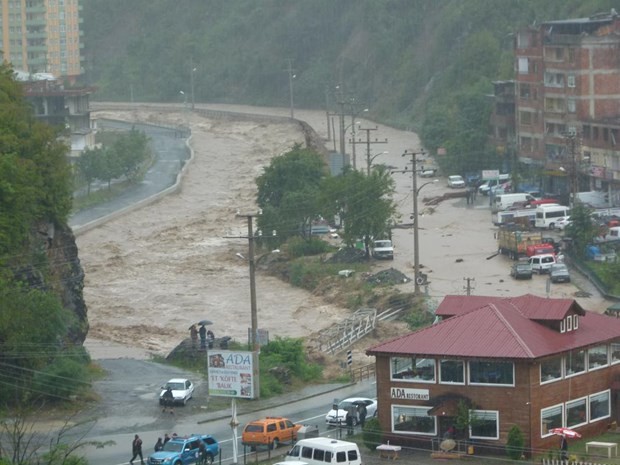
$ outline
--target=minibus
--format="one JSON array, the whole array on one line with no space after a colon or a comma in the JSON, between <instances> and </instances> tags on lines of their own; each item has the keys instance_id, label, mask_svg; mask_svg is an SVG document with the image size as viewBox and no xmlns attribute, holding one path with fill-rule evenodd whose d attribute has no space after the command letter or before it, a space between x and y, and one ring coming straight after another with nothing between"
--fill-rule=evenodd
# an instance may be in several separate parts
<instances>
[{"instance_id":1,"label":"minibus","mask_svg":"<svg viewBox=\"0 0 620 465\"><path fill-rule=\"evenodd\" d=\"M559 219L570 215L570 209L569 207L557 204L545 204L537 207L536 210L535 227L549 229L554 229L556 221Z\"/></svg>"}]
</instances>

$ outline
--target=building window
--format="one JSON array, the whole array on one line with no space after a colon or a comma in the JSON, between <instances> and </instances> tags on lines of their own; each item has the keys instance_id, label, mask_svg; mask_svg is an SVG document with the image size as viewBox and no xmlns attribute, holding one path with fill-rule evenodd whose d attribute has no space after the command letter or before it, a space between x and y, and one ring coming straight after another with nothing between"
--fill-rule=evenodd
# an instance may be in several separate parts
<instances>
[{"instance_id":1,"label":"building window","mask_svg":"<svg viewBox=\"0 0 620 465\"><path fill-rule=\"evenodd\" d=\"M588 366L589 370L594 370L608 365L608 353L606 344L588 349Z\"/></svg>"},{"instance_id":2,"label":"building window","mask_svg":"<svg viewBox=\"0 0 620 465\"><path fill-rule=\"evenodd\" d=\"M613 364L620 363L620 343L611 343L610 351L611 355L611 363Z\"/></svg>"},{"instance_id":3,"label":"building window","mask_svg":"<svg viewBox=\"0 0 620 465\"><path fill-rule=\"evenodd\" d=\"M545 106L545 110L549 112L563 112L565 107L564 101L563 99L546 97L544 101Z\"/></svg>"},{"instance_id":4,"label":"building window","mask_svg":"<svg viewBox=\"0 0 620 465\"><path fill-rule=\"evenodd\" d=\"M392 371L391 378L394 380L403 380L421 382L435 382L435 360L433 359L409 357L391 357L391 367Z\"/></svg>"},{"instance_id":5,"label":"building window","mask_svg":"<svg viewBox=\"0 0 620 465\"><path fill-rule=\"evenodd\" d=\"M427 415L431 407L409 407L392 405L392 432L417 434L433 436L437 435L436 416Z\"/></svg>"},{"instance_id":6,"label":"building window","mask_svg":"<svg viewBox=\"0 0 620 465\"><path fill-rule=\"evenodd\" d=\"M591 422L610 417L610 391L609 390L594 394L589 396L589 402L590 420Z\"/></svg>"},{"instance_id":7,"label":"building window","mask_svg":"<svg viewBox=\"0 0 620 465\"><path fill-rule=\"evenodd\" d=\"M528 58L523 57L519 57L518 60L518 73L522 75L525 75L529 73L528 60Z\"/></svg>"},{"instance_id":8,"label":"building window","mask_svg":"<svg viewBox=\"0 0 620 465\"><path fill-rule=\"evenodd\" d=\"M544 86L549 87L559 88L564 87L564 75L560 73L553 73L548 71L544 73Z\"/></svg>"},{"instance_id":9,"label":"building window","mask_svg":"<svg viewBox=\"0 0 620 465\"><path fill-rule=\"evenodd\" d=\"M540 374L541 384L549 382L558 380L562 378L562 357L560 356L544 360L543 360L540 366Z\"/></svg>"},{"instance_id":10,"label":"building window","mask_svg":"<svg viewBox=\"0 0 620 465\"><path fill-rule=\"evenodd\" d=\"M587 406L586 397L568 402L566 402L566 427L572 428L583 425L587 424Z\"/></svg>"},{"instance_id":11,"label":"building window","mask_svg":"<svg viewBox=\"0 0 620 465\"><path fill-rule=\"evenodd\" d=\"M568 60L570 64L575 63L575 49L573 48L568 48Z\"/></svg>"},{"instance_id":12,"label":"building window","mask_svg":"<svg viewBox=\"0 0 620 465\"><path fill-rule=\"evenodd\" d=\"M565 360L565 371L567 377L573 376L585 372L585 350L580 350L578 351L572 351L567 354Z\"/></svg>"},{"instance_id":13,"label":"building window","mask_svg":"<svg viewBox=\"0 0 620 465\"><path fill-rule=\"evenodd\" d=\"M528 84L520 84L519 86L520 94L520 98L526 100L530 98L530 85Z\"/></svg>"},{"instance_id":14,"label":"building window","mask_svg":"<svg viewBox=\"0 0 620 465\"><path fill-rule=\"evenodd\" d=\"M498 411L476 410L470 410L470 438L481 439L499 439L499 415Z\"/></svg>"},{"instance_id":15,"label":"building window","mask_svg":"<svg viewBox=\"0 0 620 465\"><path fill-rule=\"evenodd\" d=\"M567 101L567 110L572 113L576 112L576 99L574 98L568 98Z\"/></svg>"},{"instance_id":16,"label":"building window","mask_svg":"<svg viewBox=\"0 0 620 465\"><path fill-rule=\"evenodd\" d=\"M464 371L465 367L463 361L453 360L440 360L440 382L447 384L464 384Z\"/></svg>"},{"instance_id":17,"label":"building window","mask_svg":"<svg viewBox=\"0 0 620 465\"><path fill-rule=\"evenodd\" d=\"M567 77L567 86L570 88L575 88L576 86L575 75L571 74L568 74Z\"/></svg>"},{"instance_id":18,"label":"building window","mask_svg":"<svg viewBox=\"0 0 620 465\"><path fill-rule=\"evenodd\" d=\"M486 384L510 386L514 386L514 364L510 362L480 361L469 361L469 384Z\"/></svg>"},{"instance_id":19,"label":"building window","mask_svg":"<svg viewBox=\"0 0 620 465\"><path fill-rule=\"evenodd\" d=\"M561 404L550 407L541 410L541 437L550 436L549 430L554 428L563 426L563 406L564 405Z\"/></svg>"},{"instance_id":20,"label":"building window","mask_svg":"<svg viewBox=\"0 0 620 465\"><path fill-rule=\"evenodd\" d=\"M519 114L520 122L522 125L526 125L528 126L532 124L532 113L527 111L520 111Z\"/></svg>"}]
</instances>

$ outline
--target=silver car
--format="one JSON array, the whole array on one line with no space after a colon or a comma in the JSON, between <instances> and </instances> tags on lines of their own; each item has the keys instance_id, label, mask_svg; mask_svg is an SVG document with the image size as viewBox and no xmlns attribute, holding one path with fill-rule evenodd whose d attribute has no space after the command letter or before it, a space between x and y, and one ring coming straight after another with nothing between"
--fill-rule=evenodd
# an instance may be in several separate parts
<instances>
[{"instance_id":1,"label":"silver car","mask_svg":"<svg viewBox=\"0 0 620 465\"><path fill-rule=\"evenodd\" d=\"M566 282L570 282L570 274L568 269L566 265L562 263L556 263L551 266L549 270L551 282L554 283Z\"/></svg>"}]
</instances>

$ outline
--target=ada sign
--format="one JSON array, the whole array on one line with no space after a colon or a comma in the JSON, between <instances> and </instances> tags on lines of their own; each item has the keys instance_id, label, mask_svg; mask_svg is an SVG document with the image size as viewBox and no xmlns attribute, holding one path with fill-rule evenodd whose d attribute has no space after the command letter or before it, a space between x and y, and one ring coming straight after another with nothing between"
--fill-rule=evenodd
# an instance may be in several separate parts
<instances>
[{"instance_id":1,"label":"ada sign","mask_svg":"<svg viewBox=\"0 0 620 465\"><path fill-rule=\"evenodd\" d=\"M423 389L399 388L392 387L391 390L391 399L417 400L422 400L426 401L430 399L429 390Z\"/></svg>"},{"instance_id":2,"label":"ada sign","mask_svg":"<svg viewBox=\"0 0 620 465\"><path fill-rule=\"evenodd\" d=\"M253 353L245 351L208 350L208 373L209 395L213 396L234 397L252 399L255 394L255 384L256 380L253 371Z\"/></svg>"}]
</instances>

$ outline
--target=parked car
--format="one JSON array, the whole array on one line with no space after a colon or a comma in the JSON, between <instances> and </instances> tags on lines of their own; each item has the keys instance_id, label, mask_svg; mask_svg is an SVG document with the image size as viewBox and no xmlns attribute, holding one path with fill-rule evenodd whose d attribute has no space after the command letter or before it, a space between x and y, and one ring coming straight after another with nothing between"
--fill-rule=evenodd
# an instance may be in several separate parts
<instances>
[{"instance_id":1,"label":"parked car","mask_svg":"<svg viewBox=\"0 0 620 465\"><path fill-rule=\"evenodd\" d=\"M455 188L464 188L465 186L465 182L461 175L452 175L448 177L448 187Z\"/></svg>"},{"instance_id":2,"label":"parked car","mask_svg":"<svg viewBox=\"0 0 620 465\"><path fill-rule=\"evenodd\" d=\"M347 411L351 408L355 408L356 414L353 419L354 426L358 424L359 420L357 413L357 409L360 404L365 404L367 412L366 418L371 418L376 416L377 408L377 401L371 398L357 397L352 398L348 398L341 401L336 405L332 406L332 409L327 413L325 418L328 425L344 425L346 422L346 417Z\"/></svg>"},{"instance_id":3,"label":"parked car","mask_svg":"<svg viewBox=\"0 0 620 465\"><path fill-rule=\"evenodd\" d=\"M573 222L570 220L570 216L566 216L559 219L555 222L555 228L560 229L558 230L563 230Z\"/></svg>"},{"instance_id":4,"label":"parked car","mask_svg":"<svg viewBox=\"0 0 620 465\"><path fill-rule=\"evenodd\" d=\"M512 265L510 274L513 278L518 279L531 279L533 274L532 265L527 260L522 262L518 262Z\"/></svg>"},{"instance_id":5,"label":"parked car","mask_svg":"<svg viewBox=\"0 0 620 465\"><path fill-rule=\"evenodd\" d=\"M555 255L551 254L543 254L539 255L535 255L529 258L529 262L532 267L533 272L540 274L549 272L551 266L556 263Z\"/></svg>"},{"instance_id":6,"label":"parked car","mask_svg":"<svg viewBox=\"0 0 620 465\"><path fill-rule=\"evenodd\" d=\"M419 173L419 176L428 178L436 176L437 170L436 168L432 168L426 167L427 168L422 168Z\"/></svg>"},{"instance_id":7,"label":"parked car","mask_svg":"<svg viewBox=\"0 0 620 465\"><path fill-rule=\"evenodd\" d=\"M255 451L257 446L264 445L271 449L275 449L282 443L293 443L297 441L298 432L302 425L294 423L288 419L283 417L269 416L265 418L252 421L244 426L242 434L242 444L250 446L251 451Z\"/></svg>"},{"instance_id":8,"label":"parked car","mask_svg":"<svg viewBox=\"0 0 620 465\"><path fill-rule=\"evenodd\" d=\"M159 399L160 406L164 404L164 400L163 395L170 386L173 396L174 403L179 403L185 405L190 398L192 398L194 390L194 385L190 380L182 378L172 378L161 388Z\"/></svg>"},{"instance_id":9,"label":"parked car","mask_svg":"<svg viewBox=\"0 0 620 465\"><path fill-rule=\"evenodd\" d=\"M219 454L219 443L210 435L198 435L194 434L183 438L179 437L173 438L164 445L163 450L154 453L149 456L146 462L149 465L188 465L198 463L200 456L200 444L205 443L206 463L210 465L214 462L214 458Z\"/></svg>"},{"instance_id":10,"label":"parked car","mask_svg":"<svg viewBox=\"0 0 620 465\"><path fill-rule=\"evenodd\" d=\"M553 283L566 282L570 282L570 274L568 268L565 264L561 263L556 263L551 266L549 270L551 282Z\"/></svg>"}]
</instances>

